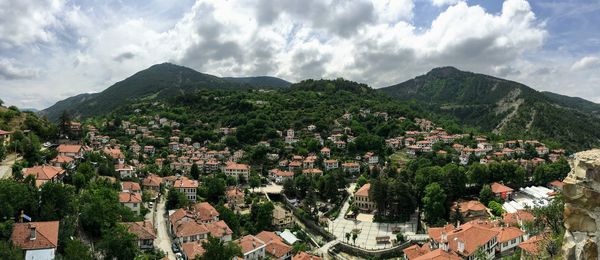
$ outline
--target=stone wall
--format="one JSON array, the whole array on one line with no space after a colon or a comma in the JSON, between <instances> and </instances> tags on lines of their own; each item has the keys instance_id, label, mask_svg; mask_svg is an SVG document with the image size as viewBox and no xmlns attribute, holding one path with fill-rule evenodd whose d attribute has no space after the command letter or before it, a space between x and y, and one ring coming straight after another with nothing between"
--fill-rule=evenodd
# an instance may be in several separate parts
<instances>
[{"instance_id":1,"label":"stone wall","mask_svg":"<svg viewBox=\"0 0 600 260\"><path fill-rule=\"evenodd\" d=\"M600 233L598 229L600 226L600 149L596 149L577 153L571 163L571 171L564 181L563 193L565 202L564 216L566 230L562 249L563 259L597 259L600 254L599 249Z\"/></svg>"}]
</instances>

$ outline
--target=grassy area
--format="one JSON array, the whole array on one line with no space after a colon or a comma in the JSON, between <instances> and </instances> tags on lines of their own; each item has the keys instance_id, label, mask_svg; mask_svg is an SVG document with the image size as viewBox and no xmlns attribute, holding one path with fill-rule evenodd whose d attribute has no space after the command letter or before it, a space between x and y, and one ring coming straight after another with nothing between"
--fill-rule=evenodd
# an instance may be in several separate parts
<instances>
[{"instance_id":1,"label":"grassy area","mask_svg":"<svg viewBox=\"0 0 600 260\"><path fill-rule=\"evenodd\" d=\"M403 165L410 160L409 156L403 151L398 151L393 154L389 156L390 159L393 165L397 167L401 165Z\"/></svg>"}]
</instances>

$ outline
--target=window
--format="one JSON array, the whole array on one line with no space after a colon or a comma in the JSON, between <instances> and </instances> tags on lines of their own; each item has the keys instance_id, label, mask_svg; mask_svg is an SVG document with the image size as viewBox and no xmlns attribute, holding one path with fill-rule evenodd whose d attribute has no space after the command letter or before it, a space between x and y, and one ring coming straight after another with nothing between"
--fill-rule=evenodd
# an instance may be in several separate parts
<instances>
[{"instance_id":1,"label":"window","mask_svg":"<svg viewBox=\"0 0 600 260\"><path fill-rule=\"evenodd\" d=\"M134 203L133 206L134 208L138 206L138 203Z\"/></svg>"}]
</instances>

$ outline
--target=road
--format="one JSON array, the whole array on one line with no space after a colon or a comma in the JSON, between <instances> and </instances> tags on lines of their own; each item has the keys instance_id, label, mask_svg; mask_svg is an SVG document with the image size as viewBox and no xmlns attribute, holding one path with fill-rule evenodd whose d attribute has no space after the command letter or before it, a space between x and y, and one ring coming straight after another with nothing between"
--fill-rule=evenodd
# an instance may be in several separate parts
<instances>
[{"instance_id":1,"label":"road","mask_svg":"<svg viewBox=\"0 0 600 260\"><path fill-rule=\"evenodd\" d=\"M165 252L170 260L176 260L175 255L171 248L171 239L168 233L167 224L167 218L164 216L167 214L165 210L166 199L166 195L160 197L160 202L156 205L157 211L153 214L156 214L156 219L157 237L154 242L155 246Z\"/></svg>"},{"instance_id":2,"label":"road","mask_svg":"<svg viewBox=\"0 0 600 260\"><path fill-rule=\"evenodd\" d=\"M344 218L349 207L350 196L348 196L344 202L343 206L342 206L338 215L334 221L329 220L328 219L329 223L330 232L332 228L333 230L334 223ZM316 250L317 253L325 257L325 259L329 259L328 250L334 245L338 243L342 240L340 238L336 238L336 240L333 240L327 243ZM353 194L354 192L355 187L356 183L351 183L347 189L348 194Z\"/></svg>"},{"instance_id":3,"label":"road","mask_svg":"<svg viewBox=\"0 0 600 260\"><path fill-rule=\"evenodd\" d=\"M16 154L12 153L14 154L9 154L4 161L0 162L0 179L8 178L12 176L12 167L17 159L17 158Z\"/></svg>"}]
</instances>

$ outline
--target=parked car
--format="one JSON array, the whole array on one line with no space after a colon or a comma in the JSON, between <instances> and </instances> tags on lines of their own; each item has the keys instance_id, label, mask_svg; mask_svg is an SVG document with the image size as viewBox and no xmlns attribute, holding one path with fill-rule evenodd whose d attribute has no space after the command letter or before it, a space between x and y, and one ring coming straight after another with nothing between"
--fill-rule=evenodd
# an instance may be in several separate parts
<instances>
[{"instance_id":1,"label":"parked car","mask_svg":"<svg viewBox=\"0 0 600 260\"><path fill-rule=\"evenodd\" d=\"M149 208L153 208L153 202L149 202L148 205Z\"/></svg>"},{"instance_id":2,"label":"parked car","mask_svg":"<svg viewBox=\"0 0 600 260\"><path fill-rule=\"evenodd\" d=\"M180 252L179 248L176 243L172 243L172 250L174 253L178 253Z\"/></svg>"}]
</instances>

